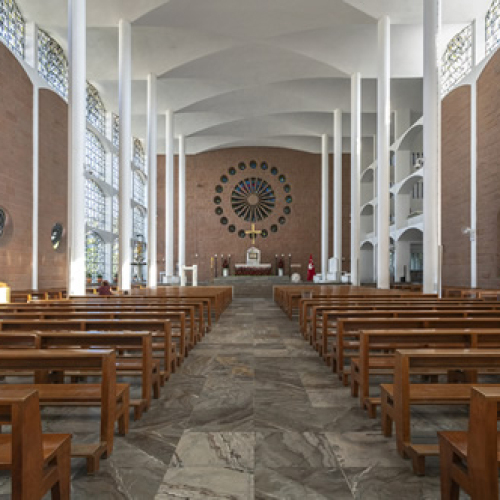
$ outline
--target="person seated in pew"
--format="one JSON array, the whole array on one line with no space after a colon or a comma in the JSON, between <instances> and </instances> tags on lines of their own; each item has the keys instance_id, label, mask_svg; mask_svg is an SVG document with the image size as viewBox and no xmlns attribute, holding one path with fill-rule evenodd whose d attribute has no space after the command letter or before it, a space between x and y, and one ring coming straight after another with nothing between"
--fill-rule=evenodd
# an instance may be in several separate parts
<instances>
[{"instance_id":1,"label":"person seated in pew","mask_svg":"<svg viewBox=\"0 0 500 500\"><path fill-rule=\"evenodd\" d=\"M111 288L110 283L106 280L104 280L101 285L98 289L98 294L102 296L105 296L114 295L114 293Z\"/></svg>"}]
</instances>

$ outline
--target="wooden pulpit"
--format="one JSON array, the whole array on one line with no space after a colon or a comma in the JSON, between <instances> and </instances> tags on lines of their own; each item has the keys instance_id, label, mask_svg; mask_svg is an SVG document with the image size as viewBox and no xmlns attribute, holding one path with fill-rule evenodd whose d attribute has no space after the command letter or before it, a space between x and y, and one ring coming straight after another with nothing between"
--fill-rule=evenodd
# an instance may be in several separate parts
<instances>
[{"instance_id":1,"label":"wooden pulpit","mask_svg":"<svg viewBox=\"0 0 500 500\"><path fill-rule=\"evenodd\" d=\"M0 304L5 303L10 303L10 294L11 290L9 286L5 283L0 282Z\"/></svg>"}]
</instances>

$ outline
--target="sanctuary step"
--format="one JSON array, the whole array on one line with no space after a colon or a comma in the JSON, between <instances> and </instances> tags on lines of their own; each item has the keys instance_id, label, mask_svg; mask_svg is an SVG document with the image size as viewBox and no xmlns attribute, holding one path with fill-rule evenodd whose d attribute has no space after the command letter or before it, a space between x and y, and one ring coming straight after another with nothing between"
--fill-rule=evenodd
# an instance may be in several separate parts
<instances>
[{"instance_id":1,"label":"sanctuary step","mask_svg":"<svg viewBox=\"0 0 500 500\"><path fill-rule=\"evenodd\" d=\"M290 277L288 276L278 277L280 276L237 276L219 277L214 279L214 284L220 286L225 285L230 286L235 283L241 284L248 283L268 283L285 284L290 283Z\"/></svg>"}]
</instances>

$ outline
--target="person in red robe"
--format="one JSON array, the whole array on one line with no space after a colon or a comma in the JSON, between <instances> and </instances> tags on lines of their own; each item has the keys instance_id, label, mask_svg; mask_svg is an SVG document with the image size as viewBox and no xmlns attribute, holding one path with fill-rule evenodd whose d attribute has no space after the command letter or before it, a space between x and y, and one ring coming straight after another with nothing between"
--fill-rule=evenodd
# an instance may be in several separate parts
<instances>
[{"instance_id":1,"label":"person in red robe","mask_svg":"<svg viewBox=\"0 0 500 500\"><path fill-rule=\"evenodd\" d=\"M313 281L313 279L316 273L313 259L312 254L310 256L307 273L307 281Z\"/></svg>"}]
</instances>

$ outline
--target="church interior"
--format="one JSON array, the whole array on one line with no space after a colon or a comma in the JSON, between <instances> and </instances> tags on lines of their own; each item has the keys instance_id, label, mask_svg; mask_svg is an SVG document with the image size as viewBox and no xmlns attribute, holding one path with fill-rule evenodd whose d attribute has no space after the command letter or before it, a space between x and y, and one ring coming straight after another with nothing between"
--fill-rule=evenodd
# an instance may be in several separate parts
<instances>
[{"instance_id":1,"label":"church interior","mask_svg":"<svg viewBox=\"0 0 500 500\"><path fill-rule=\"evenodd\" d=\"M255 500L499 500L500 433L500 29L500 0L105 0L0 0L0 433L0 500L57 500Z\"/></svg>"}]
</instances>

